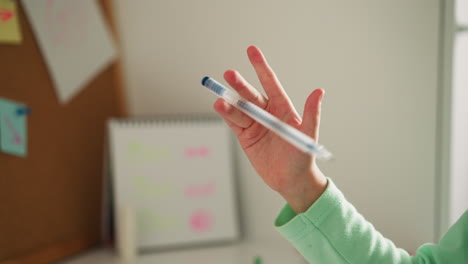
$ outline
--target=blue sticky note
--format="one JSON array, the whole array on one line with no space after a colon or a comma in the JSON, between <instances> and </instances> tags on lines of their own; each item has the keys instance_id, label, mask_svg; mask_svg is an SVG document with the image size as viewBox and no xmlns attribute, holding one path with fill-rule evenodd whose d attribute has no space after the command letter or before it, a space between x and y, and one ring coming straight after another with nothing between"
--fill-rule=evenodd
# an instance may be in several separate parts
<instances>
[{"instance_id":1,"label":"blue sticky note","mask_svg":"<svg viewBox=\"0 0 468 264\"><path fill-rule=\"evenodd\" d=\"M27 117L30 111L26 105L3 98L0 98L0 151L21 157L25 157L27 154Z\"/></svg>"}]
</instances>

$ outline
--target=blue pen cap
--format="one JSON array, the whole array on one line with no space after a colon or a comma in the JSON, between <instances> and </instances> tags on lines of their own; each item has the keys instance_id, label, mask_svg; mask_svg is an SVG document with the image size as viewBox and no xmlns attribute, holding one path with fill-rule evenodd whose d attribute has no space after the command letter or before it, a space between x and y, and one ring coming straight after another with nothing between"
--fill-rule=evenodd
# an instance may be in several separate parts
<instances>
[{"instance_id":1,"label":"blue pen cap","mask_svg":"<svg viewBox=\"0 0 468 264\"><path fill-rule=\"evenodd\" d=\"M202 81L201 82L203 86L204 86L206 82L210 77L206 76L202 79Z\"/></svg>"}]
</instances>

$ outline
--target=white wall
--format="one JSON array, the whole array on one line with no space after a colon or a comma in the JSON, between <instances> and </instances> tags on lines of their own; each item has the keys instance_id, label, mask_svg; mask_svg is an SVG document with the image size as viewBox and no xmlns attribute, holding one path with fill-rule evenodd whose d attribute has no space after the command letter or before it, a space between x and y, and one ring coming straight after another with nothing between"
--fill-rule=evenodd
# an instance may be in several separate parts
<instances>
[{"instance_id":1,"label":"white wall","mask_svg":"<svg viewBox=\"0 0 468 264\"><path fill-rule=\"evenodd\" d=\"M245 49L252 44L259 45L301 113L307 96L315 87L326 89L322 120L321 141L336 155L336 161L320 165L324 172L334 180L352 203L381 231L400 246L413 251L421 244L435 240L435 168L437 160L435 155L437 98L439 15L439 0L389 0L383 1L361 0L352 1L336 0L282 1L260 0L217 1L213 0L184 1L116 0L117 12L123 51L123 59L131 113L135 115L148 115L164 113L212 113L212 104L216 99L201 87L200 80L206 74L221 81L224 70L231 68L237 69L258 88L260 87L245 54ZM279 196L267 188L257 176L242 153L238 150L241 206L247 239L279 238L272 226L273 219L283 204Z\"/></svg>"},{"instance_id":2,"label":"white wall","mask_svg":"<svg viewBox=\"0 0 468 264\"><path fill-rule=\"evenodd\" d=\"M466 74L468 63L468 33L459 34L456 39L456 43L454 57L454 81L452 113L452 133L451 172L450 207L450 224L453 224L468 208L468 157L467 153L468 147L468 104L466 103L468 99L468 79Z\"/></svg>"},{"instance_id":3,"label":"white wall","mask_svg":"<svg viewBox=\"0 0 468 264\"><path fill-rule=\"evenodd\" d=\"M468 0L455 0L455 12L456 20L458 24L468 25Z\"/></svg>"},{"instance_id":4,"label":"white wall","mask_svg":"<svg viewBox=\"0 0 468 264\"><path fill-rule=\"evenodd\" d=\"M453 70L452 114L451 157L451 172L449 206L450 214L449 223L452 224L468 209L468 157L467 153L468 145L468 103L468 75L466 74L468 67L468 31L460 32L455 36L454 45ZM457 0L455 7L455 19L458 24L468 26L468 0Z\"/></svg>"}]
</instances>

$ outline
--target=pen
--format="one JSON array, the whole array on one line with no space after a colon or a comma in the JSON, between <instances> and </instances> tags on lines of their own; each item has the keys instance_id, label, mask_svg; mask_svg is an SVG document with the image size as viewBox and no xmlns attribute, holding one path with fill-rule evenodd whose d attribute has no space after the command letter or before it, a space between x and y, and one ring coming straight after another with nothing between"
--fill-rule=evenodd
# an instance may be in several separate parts
<instances>
[{"instance_id":1,"label":"pen","mask_svg":"<svg viewBox=\"0 0 468 264\"><path fill-rule=\"evenodd\" d=\"M215 80L209 77L204 77L202 80L202 85L206 87L215 94L229 103L239 109L250 117L275 133L293 145L300 150L311 155L314 155L318 158L324 160L328 160L332 158L332 154L323 146L319 144L313 139L295 128L283 122L263 109L239 96L238 94L224 86Z\"/></svg>"}]
</instances>

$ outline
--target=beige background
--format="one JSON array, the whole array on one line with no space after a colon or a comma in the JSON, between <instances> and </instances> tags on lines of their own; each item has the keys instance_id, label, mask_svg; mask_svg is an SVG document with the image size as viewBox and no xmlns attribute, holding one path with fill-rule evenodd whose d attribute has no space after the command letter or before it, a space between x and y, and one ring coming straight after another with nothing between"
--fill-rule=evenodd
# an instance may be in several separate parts
<instances>
[{"instance_id":1,"label":"beige background","mask_svg":"<svg viewBox=\"0 0 468 264\"><path fill-rule=\"evenodd\" d=\"M327 175L332 178L358 210L385 235L401 247L413 251L421 244L435 240L436 220L436 156L438 93L438 67L440 3L434 0L342 1L335 0L295 1L273 1L261 0L217 1L211 0L185 1L117 0L116 5L123 50L123 58L131 115L149 115L165 113L212 113L212 104L216 99L199 84L205 74L222 81L223 71L230 68L237 69L258 88L261 88L245 55L245 49L252 44L258 45L265 53L300 113L307 96L314 88L320 87L326 89L320 140L337 156L334 162L319 165ZM263 184L241 152L237 150L242 219L247 240L270 239L281 239L273 229L273 220L283 204L282 199Z\"/></svg>"}]
</instances>

